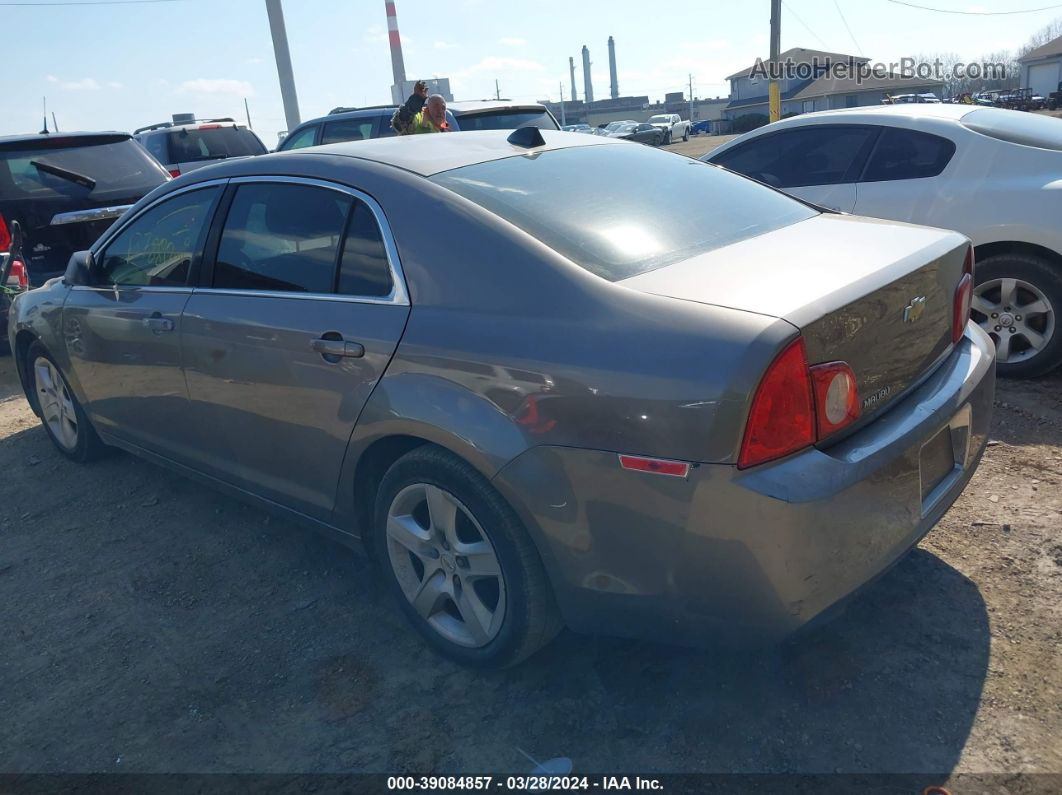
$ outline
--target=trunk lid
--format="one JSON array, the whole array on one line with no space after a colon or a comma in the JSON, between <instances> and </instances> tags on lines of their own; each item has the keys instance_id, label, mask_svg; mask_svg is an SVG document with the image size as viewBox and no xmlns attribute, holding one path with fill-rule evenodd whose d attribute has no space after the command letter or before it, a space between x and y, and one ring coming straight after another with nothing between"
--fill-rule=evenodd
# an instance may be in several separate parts
<instances>
[{"instance_id":1,"label":"trunk lid","mask_svg":"<svg viewBox=\"0 0 1062 795\"><path fill-rule=\"evenodd\" d=\"M846 361L857 375L863 423L876 415L929 373L951 348L954 291L961 278L968 240L960 234L941 230L842 215L826 214L626 280L620 284L650 293L759 313L784 319L802 331L810 364Z\"/></svg>"}]
</instances>

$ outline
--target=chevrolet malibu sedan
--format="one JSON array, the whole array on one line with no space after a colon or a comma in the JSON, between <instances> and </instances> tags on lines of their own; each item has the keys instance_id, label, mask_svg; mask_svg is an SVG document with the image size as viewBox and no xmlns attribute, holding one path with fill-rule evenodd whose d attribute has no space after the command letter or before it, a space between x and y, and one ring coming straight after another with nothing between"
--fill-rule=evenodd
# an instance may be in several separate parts
<instances>
[{"instance_id":1,"label":"chevrolet malibu sedan","mask_svg":"<svg viewBox=\"0 0 1062 795\"><path fill-rule=\"evenodd\" d=\"M26 396L61 453L84 462L116 446L351 542L363 541L409 621L438 651L469 665L511 666L548 642L562 628L695 643L778 639L817 620L904 555L938 520L969 481L985 447L994 391L994 353L989 337L968 318L973 264L969 241L957 233L825 212L716 166L608 138L526 129L341 143L210 166L166 184L135 205L87 251L74 256L65 276L15 299L8 330Z\"/></svg>"}]
</instances>

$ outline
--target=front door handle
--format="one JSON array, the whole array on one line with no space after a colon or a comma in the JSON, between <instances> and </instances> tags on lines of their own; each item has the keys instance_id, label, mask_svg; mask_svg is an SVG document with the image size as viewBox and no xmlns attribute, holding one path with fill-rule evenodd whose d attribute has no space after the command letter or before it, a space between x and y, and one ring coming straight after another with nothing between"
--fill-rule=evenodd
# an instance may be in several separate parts
<instances>
[{"instance_id":1,"label":"front door handle","mask_svg":"<svg viewBox=\"0 0 1062 795\"><path fill-rule=\"evenodd\" d=\"M152 316L143 319L143 325L156 334L173 331L175 326L173 320L159 316Z\"/></svg>"},{"instance_id":2,"label":"front door handle","mask_svg":"<svg viewBox=\"0 0 1062 795\"><path fill-rule=\"evenodd\" d=\"M334 362L341 358L360 358L364 356L365 352L364 346L358 343L336 339L317 338L311 341L311 348L327 360Z\"/></svg>"}]
</instances>

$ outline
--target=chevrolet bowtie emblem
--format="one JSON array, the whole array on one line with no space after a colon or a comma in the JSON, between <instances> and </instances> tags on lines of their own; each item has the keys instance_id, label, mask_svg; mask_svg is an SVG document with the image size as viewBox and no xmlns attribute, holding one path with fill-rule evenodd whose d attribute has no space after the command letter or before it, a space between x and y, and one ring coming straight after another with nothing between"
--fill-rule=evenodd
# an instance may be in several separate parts
<instances>
[{"instance_id":1,"label":"chevrolet bowtie emblem","mask_svg":"<svg viewBox=\"0 0 1062 795\"><path fill-rule=\"evenodd\" d=\"M915 298L904 308L903 319L905 323L913 323L918 321L921 317L924 311L926 302L926 296L919 296Z\"/></svg>"}]
</instances>

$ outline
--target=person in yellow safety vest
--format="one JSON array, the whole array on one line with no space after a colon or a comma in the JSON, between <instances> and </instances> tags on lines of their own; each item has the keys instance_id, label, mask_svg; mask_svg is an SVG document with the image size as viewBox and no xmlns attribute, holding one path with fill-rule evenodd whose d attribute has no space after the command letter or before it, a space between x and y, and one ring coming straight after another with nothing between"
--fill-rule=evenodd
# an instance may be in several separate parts
<instances>
[{"instance_id":1,"label":"person in yellow safety vest","mask_svg":"<svg viewBox=\"0 0 1062 795\"><path fill-rule=\"evenodd\" d=\"M398 135L422 134L449 131L449 125L446 118L446 100L440 95L427 96L427 86L422 80L415 83L414 92L402 107L397 110L392 118L392 127Z\"/></svg>"}]
</instances>

